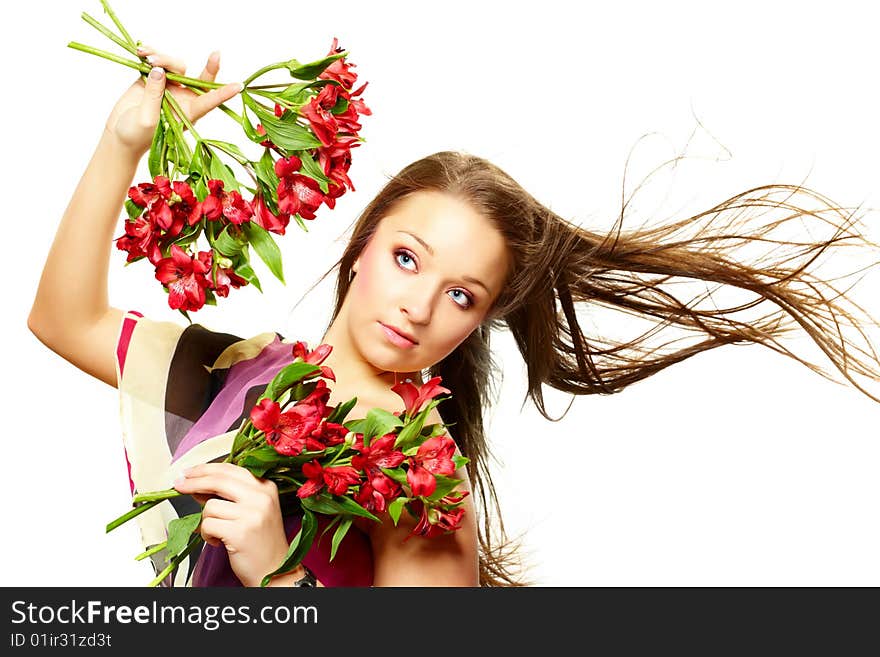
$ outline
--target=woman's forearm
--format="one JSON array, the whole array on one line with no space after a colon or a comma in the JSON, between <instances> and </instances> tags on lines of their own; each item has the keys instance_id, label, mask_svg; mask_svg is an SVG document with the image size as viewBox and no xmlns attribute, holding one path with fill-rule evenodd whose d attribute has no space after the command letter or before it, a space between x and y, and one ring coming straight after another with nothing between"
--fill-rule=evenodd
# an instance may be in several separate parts
<instances>
[{"instance_id":1,"label":"woman's forearm","mask_svg":"<svg viewBox=\"0 0 880 657\"><path fill-rule=\"evenodd\" d=\"M127 149L105 130L61 220L46 260L28 323L33 328L38 327L50 336L64 325L70 330L96 320L108 310L108 271L114 236L126 196L141 156Z\"/></svg>"}]
</instances>

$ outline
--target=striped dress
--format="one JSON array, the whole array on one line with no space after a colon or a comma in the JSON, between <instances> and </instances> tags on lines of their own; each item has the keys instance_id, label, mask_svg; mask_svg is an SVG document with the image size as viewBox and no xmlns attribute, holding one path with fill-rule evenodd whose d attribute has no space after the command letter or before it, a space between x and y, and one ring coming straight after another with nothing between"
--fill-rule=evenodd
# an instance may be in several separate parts
<instances>
[{"instance_id":1,"label":"striped dress","mask_svg":"<svg viewBox=\"0 0 880 657\"><path fill-rule=\"evenodd\" d=\"M201 462L222 461L227 456L236 432L273 376L292 360L291 343L273 331L245 339L226 333L214 332L197 323L184 326L171 322L150 320L132 309L124 315L118 335L116 361L122 435L132 495L144 491L168 489L183 469ZM320 515L315 542L303 561L325 586L371 586L373 565L369 539L353 526L340 545L332 563L329 558L333 532L321 533L331 518ZM203 544L160 584L164 586L242 586L230 567L225 547ZM136 517L144 550L165 541L168 521L199 511L200 507L191 496L182 496L161 503ZM283 518L289 541L300 528L300 516L293 515ZM151 556L156 574L163 570L167 554L162 550Z\"/></svg>"}]
</instances>

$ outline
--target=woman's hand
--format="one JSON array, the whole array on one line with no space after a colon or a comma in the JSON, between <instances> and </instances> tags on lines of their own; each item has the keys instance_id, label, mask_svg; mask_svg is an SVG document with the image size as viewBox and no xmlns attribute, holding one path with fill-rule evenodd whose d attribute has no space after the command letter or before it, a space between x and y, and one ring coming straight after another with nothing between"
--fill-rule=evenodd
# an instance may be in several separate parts
<instances>
[{"instance_id":1,"label":"woman's hand","mask_svg":"<svg viewBox=\"0 0 880 657\"><path fill-rule=\"evenodd\" d=\"M107 120L105 130L122 145L140 157L149 149L159 119L166 82L164 72L157 78L153 77L156 68L145 80L139 77L116 103ZM168 91L181 107L189 121L193 123L213 109L238 94L241 86L237 81L201 95L176 83L167 86ZM142 56L151 55L153 65L177 74L185 75L186 67L181 60L159 53L153 54L154 50L148 46L144 46L137 51ZM219 53L215 52L210 55L203 71L199 76L201 80L213 82L219 70Z\"/></svg>"},{"instance_id":2,"label":"woman's hand","mask_svg":"<svg viewBox=\"0 0 880 657\"><path fill-rule=\"evenodd\" d=\"M289 547L282 519L277 486L271 481L255 477L245 468L228 463L208 463L194 466L186 471L186 475L175 481L174 486L179 492L192 495L203 507L200 533L207 543L214 546L223 544L228 552L231 568L244 586L259 586L264 576L278 568L286 556Z\"/></svg>"}]
</instances>

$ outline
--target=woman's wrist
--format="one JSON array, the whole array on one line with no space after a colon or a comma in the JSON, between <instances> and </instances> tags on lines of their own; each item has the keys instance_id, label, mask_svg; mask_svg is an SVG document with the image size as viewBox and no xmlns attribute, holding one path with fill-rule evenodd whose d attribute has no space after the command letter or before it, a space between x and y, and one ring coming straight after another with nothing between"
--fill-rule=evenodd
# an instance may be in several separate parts
<instances>
[{"instance_id":1,"label":"woman's wrist","mask_svg":"<svg viewBox=\"0 0 880 657\"><path fill-rule=\"evenodd\" d=\"M137 165L143 156L147 151L136 150L124 144L109 128L105 126L100 139L103 144L117 156L132 162Z\"/></svg>"}]
</instances>

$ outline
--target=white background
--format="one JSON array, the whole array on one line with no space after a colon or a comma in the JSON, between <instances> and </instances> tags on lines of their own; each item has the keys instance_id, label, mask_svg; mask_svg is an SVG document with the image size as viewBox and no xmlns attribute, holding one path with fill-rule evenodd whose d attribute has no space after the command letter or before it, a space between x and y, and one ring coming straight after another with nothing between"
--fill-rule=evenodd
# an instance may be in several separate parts
<instances>
[{"instance_id":1,"label":"white background","mask_svg":"<svg viewBox=\"0 0 880 657\"><path fill-rule=\"evenodd\" d=\"M811 3L573 2L309 3L250 0L246 3L113 0L112 5L133 36L183 58L196 76L213 48L222 50L220 81L240 80L267 63L295 57L304 62L324 56L336 35L368 87L363 97L375 114L363 118L365 144L354 151L351 175L357 189L341 198L335 211L322 210L308 235L294 229L281 241L288 284L284 286L256 262L265 294L248 287L193 316L207 327L247 336L268 330L308 339L320 337L329 304L332 276L291 313L293 306L341 252L349 226L385 181L407 163L437 150L461 149L495 161L549 208L574 222L608 230L621 204L624 163L635 146L626 182L629 191L653 168L686 148L691 162L659 180L658 194L675 200L664 209L681 219L758 184L804 182L842 205L878 206L878 90L875 23L865 2ZM523 365L508 334L494 339L504 373L501 401L487 416L494 454L493 470L509 531L524 536L525 554L537 584L568 586L880 585L880 530L877 522L880 406L853 388L837 385L767 348L730 346L697 356L615 395L581 397L561 423L546 422L529 403L520 411L525 385ZM84 374L42 345L26 328L26 319L55 230L116 99L133 80L131 69L65 47L72 40L124 54L78 17L82 10L110 25L97 0L66 1L21 3L2 22L5 244L4 399L7 428L0 480L4 530L0 558L3 585L143 585L151 576L147 565L131 559L139 550L134 522L106 535L103 526L128 507L128 485L119 433L117 391ZM124 254L109 247L111 305L183 324L143 261L123 270ZM218 111L200 121L200 132L245 143ZM880 288L866 279L853 298L880 316ZM548 409L558 417L569 397L548 390ZM650 216L657 206L645 201L641 217Z\"/></svg>"}]
</instances>

